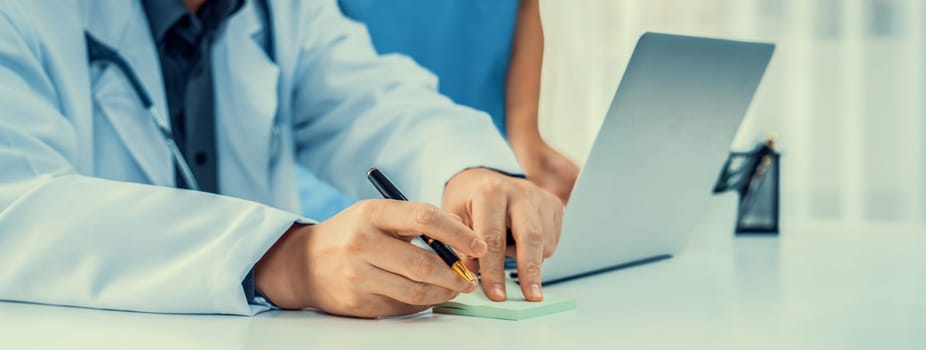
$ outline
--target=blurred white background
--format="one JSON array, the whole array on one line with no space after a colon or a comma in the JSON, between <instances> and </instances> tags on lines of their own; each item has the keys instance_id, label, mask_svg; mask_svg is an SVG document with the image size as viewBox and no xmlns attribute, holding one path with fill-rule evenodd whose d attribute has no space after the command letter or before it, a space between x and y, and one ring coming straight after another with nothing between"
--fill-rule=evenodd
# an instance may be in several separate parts
<instances>
[{"instance_id":1,"label":"blurred white background","mask_svg":"<svg viewBox=\"0 0 926 350\"><path fill-rule=\"evenodd\" d=\"M768 132L776 132L782 154L782 215L785 222L838 222L857 223L884 222L926 224L926 72L926 3L922 0L584 0L578 1L546 0L541 3L546 39L541 110L541 131L550 142L583 164L637 39L644 31L653 31L778 43L776 54L732 148L746 151L763 139Z\"/></svg>"}]
</instances>

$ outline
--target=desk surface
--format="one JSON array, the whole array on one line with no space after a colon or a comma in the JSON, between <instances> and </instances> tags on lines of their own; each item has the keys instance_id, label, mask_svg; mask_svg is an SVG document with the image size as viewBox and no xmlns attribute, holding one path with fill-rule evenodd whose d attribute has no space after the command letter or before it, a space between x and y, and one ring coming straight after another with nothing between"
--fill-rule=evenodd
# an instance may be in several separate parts
<instances>
[{"instance_id":1,"label":"desk surface","mask_svg":"<svg viewBox=\"0 0 926 350\"><path fill-rule=\"evenodd\" d=\"M169 348L173 349L316 348L360 349L377 348L487 348L491 349L603 347L612 348L794 348L823 349L926 348L926 232L894 232L874 229L861 232L795 232L776 237L737 238L728 250L690 252L669 260L547 287L548 293L577 298L578 310L519 322L470 318L425 313L399 319L362 320L333 317L311 312L269 312L256 317L158 315L0 302L0 349L50 348Z\"/></svg>"}]
</instances>

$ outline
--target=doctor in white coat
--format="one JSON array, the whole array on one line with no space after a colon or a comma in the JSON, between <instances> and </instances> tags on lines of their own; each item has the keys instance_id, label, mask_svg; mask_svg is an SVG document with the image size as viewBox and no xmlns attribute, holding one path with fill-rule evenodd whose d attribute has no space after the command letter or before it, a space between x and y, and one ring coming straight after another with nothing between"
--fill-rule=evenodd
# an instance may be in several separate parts
<instances>
[{"instance_id":1,"label":"doctor in white coat","mask_svg":"<svg viewBox=\"0 0 926 350\"><path fill-rule=\"evenodd\" d=\"M516 160L484 114L455 104L436 93L436 79L403 56L376 56L363 26L343 18L333 0L269 0L266 13L258 0L246 0L225 22L211 44L218 194L178 189L174 168L178 164L156 124L171 125L158 51L141 0L0 0L0 300L167 313L212 313L252 315L276 305L282 308L313 308L336 314L369 317L413 313L473 289L434 255L407 242L421 232L445 241L482 270L484 289L502 293L523 293L530 300L541 300L540 275L542 259L551 255L560 235L562 206L556 197L511 174L521 173ZM293 170L297 161L358 199L378 197L364 177L369 166L381 167L414 203L367 199L327 221L316 223L300 216ZM85 31L123 57L151 98L158 123L153 122L124 70L109 64L89 64ZM504 254L518 256L522 291L500 291ZM505 229L510 226L517 244L506 248ZM205 0L183 0L194 13Z\"/></svg>"}]
</instances>

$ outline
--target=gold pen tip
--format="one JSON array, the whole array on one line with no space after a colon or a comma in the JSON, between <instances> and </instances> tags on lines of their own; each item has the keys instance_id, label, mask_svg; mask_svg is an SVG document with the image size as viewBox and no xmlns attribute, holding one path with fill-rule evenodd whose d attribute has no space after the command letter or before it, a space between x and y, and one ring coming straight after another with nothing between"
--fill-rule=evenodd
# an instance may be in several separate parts
<instances>
[{"instance_id":1,"label":"gold pen tip","mask_svg":"<svg viewBox=\"0 0 926 350\"><path fill-rule=\"evenodd\" d=\"M467 281L473 284L477 284L478 282L474 274L466 268L462 261L457 261L451 266L454 271L463 278Z\"/></svg>"}]
</instances>

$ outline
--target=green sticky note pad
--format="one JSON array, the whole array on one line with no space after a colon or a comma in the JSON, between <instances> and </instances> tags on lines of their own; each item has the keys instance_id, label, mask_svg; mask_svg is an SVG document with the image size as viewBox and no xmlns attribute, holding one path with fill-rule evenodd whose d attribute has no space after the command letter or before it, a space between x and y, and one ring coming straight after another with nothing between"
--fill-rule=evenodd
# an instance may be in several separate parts
<instances>
[{"instance_id":1,"label":"green sticky note pad","mask_svg":"<svg viewBox=\"0 0 926 350\"><path fill-rule=\"evenodd\" d=\"M531 302L524 299L519 286L512 281L508 281L505 288L508 293L508 300L501 302L489 300L481 288L469 294L461 294L449 301L434 307L433 312L447 314L511 320L518 320L551 314L576 309L575 299L565 298L557 298L544 292L544 300L539 302Z\"/></svg>"}]
</instances>

